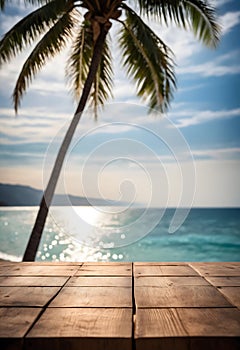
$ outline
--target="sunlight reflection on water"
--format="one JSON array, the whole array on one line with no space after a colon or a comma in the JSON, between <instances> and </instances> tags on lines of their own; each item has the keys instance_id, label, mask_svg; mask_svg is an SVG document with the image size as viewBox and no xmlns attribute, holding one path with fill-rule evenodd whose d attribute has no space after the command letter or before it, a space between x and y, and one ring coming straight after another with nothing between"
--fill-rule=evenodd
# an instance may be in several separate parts
<instances>
[{"instance_id":1,"label":"sunlight reflection on water","mask_svg":"<svg viewBox=\"0 0 240 350\"><path fill-rule=\"evenodd\" d=\"M129 212L107 215L103 211L97 212L91 207L84 207L80 210L83 222L81 225L78 219L75 223L75 228L77 240L73 237L68 226L72 221L67 216L68 212L63 208L54 208L59 219L53 220L51 215L49 215L41 241L37 257L38 261L239 261L240 245L240 209L193 209L185 223L176 234L170 235L168 229L173 210L169 209L164 217L149 235L131 245L113 246L115 242L115 236L125 242L128 237L128 231L121 228L126 227L133 216L135 218L142 213L141 209L134 209ZM37 212L37 208L0 208L0 258L16 261L21 261ZM153 217L159 214L159 209L155 208L148 212L147 220L151 221ZM137 236L138 227L133 225L131 229L134 237ZM110 234L112 228L114 228L114 235ZM59 225L60 219L64 225ZM94 226L88 224L94 222ZM88 232L84 231L87 226ZM85 238L86 244L82 242Z\"/></svg>"},{"instance_id":2,"label":"sunlight reflection on water","mask_svg":"<svg viewBox=\"0 0 240 350\"><path fill-rule=\"evenodd\" d=\"M114 213L107 207L54 207L50 209L51 217L60 232L62 232L75 241L93 248L105 248L122 247L137 241L153 229L160 220L163 214L163 210L153 211L152 214L148 213L146 208L136 208L129 210L120 207L115 209Z\"/></svg>"}]
</instances>

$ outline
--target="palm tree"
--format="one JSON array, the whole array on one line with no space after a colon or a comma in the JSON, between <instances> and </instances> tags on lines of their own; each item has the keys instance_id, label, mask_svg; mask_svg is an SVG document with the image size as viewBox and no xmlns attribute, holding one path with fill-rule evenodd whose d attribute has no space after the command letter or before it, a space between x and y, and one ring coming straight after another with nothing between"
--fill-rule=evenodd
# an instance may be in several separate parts
<instances>
[{"instance_id":1,"label":"palm tree","mask_svg":"<svg viewBox=\"0 0 240 350\"><path fill-rule=\"evenodd\" d=\"M219 39L219 30L214 9L204 0L55 0L26 0L24 2L39 6L38 8L14 25L3 37L0 43L0 65L11 60L15 56L38 39L38 42L25 62L18 77L13 94L14 107L17 112L22 97L32 79L48 60L60 52L66 45L68 41L72 39L72 49L67 64L67 74L71 83L72 89L79 102L71 123L60 148L47 186L43 195L37 217L22 261L34 261L61 169L75 130L78 124L87 101L93 104L96 112L97 104L103 104L111 96L112 82L111 54L109 44L109 33L113 21L119 22L120 32L119 46L122 51L123 63L128 75L136 84L138 96L148 100L149 106L164 111L168 108L175 86L174 64L171 51L168 47L153 31L145 22L145 19L158 21L165 24L175 23L179 26L187 29L191 29L198 39L208 46L215 47ZM5 6L8 1L0 0L0 6L3 11Z\"/></svg>"}]
</instances>

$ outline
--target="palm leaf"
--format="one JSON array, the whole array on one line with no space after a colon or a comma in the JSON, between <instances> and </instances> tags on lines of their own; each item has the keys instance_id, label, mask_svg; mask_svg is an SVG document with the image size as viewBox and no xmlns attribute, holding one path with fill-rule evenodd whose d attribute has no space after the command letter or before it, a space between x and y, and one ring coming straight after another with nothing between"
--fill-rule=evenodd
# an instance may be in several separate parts
<instances>
[{"instance_id":1,"label":"palm leaf","mask_svg":"<svg viewBox=\"0 0 240 350\"><path fill-rule=\"evenodd\" d=\"M165 23L174 22L186 29L189 25L198 39L202 41L206 45L215 47L219 40L220 28L217 22L214 9L209 5L208 1L202 0L151 0L147 1L143 0L136 0L140 8L141 12L149 16L150 14L156 17L157 19L165 21Z\"/></svg>"},{"instance_id":2,"label":"palm leaf","mask_svg":"<svg viewBox=\"0 0 240 350\"><path fill-rule=\"evenodd\" d=\"M75 38L71 49L71 53L68 59L66 67L66 74L73 96L77 99L79 98L86 79L90 64L93 50L93 35L90 23L88 21L84 21L81 26L76 37Z\"/></svg>"},{"instance_id":3,"label":"palm leaf","mask_svg":"<svg viewBox=\"0 0 240 350\"><path fill-rule=\"evenodd\" d=\"M72 33L75 23L75 16L74 18L75 10L71 13L67 12L57 22L43 37L33 50L32 52L25 62L23 66L17 81L13 94L13 99L16 113L22 96L32 79L48 60L53 57L58 53L66 46L67 40L71 37Z\"/></svg>"},{"instance_id":4,"label":"palm leaf","mask_svg":"<svg viewBox=\"0 0 240 350\"><path fill-rule=\"evenodd\" d=\"M194 33L202 42L208 46L216 47L219 40L220 31L220 27L217 22L215 17L215 13L212 7L208 6L207 2L203 1L189 0L185 0L185 9L186 13L190 20L190 24L192 27Z\"/></svg>"},{"instance_id":5,"label":"palm leaf","mask_svg":"<svg viewBox=\"0 0 240 350\"><path fill-rule=\"evenodd\" d=\"M93 41L93 30L90 22L84 20L72 46L71 53L68 60L66 68L66 74L73 96L78 100L80 96L87 77L92 57L94 44ZM108 98L112 96L111 92L112 88L112 59L108 43L106 40L104 47L100 64L97 75L94 82L89 100L90 104L94 106L95 116L97 115L97 109L98 105L104 104Z\"/></svg>"},{"instance_id":6,"label":"palm leaf","mask_svg":"<svg viewBox=\"0 0 240 350\"><path fill-rule=\"evenodd\" d=\"M123 55L124 59L123 64L127 71L128 75L132 77L137 84L137 94L145 99L150 98L149 104L151 108L159 108L162 112L167 109L172 97L172 93L176 85L173 66L173 61L171 57L171 51L163 42L142 20L136 13L124 4L127 18L120 33L120 46L123 51Z\"/></svg>"},{"instance_id":7,"label":"palm leaf","mask_svg":"<svg viewBox=\"0 0 240 350\"><path fill-rule=\"evenodd\" d=\"M15 56L29 45L31 45L34 41L57 21L59 17L66 9L68 5L69 1L65 0L53 0L40 8L34 11L21 20L8 31L0 42L0 65L4 62L8 61Z\"/></svg>"},{"instance_id":8,"label":"palm leaf","mask_svg":"<svg viewBox=\"0 0 240 350\"><path fill-rule=\"evenodd\" d=\"M6 1L4 0L0 0L0 9L3 10L5 9Z\"/></svg>"},{"instance_id":9,"label":"palm leaf","mask_svg":"<svg viewBox=\"0 0 240 350\"><path fill-rule=\"evenodd\" d=\"M102 56L97 75L96 75L91 96L90 97L90 103L93 105L95 114L95 119L97 119L97 109L100 105L104 105L104 104L112 95L113 80L112 78L113 74L112 67L112 58L109 46L107 39L106 41L103 49Z\"/></svg>"}]
</instances>

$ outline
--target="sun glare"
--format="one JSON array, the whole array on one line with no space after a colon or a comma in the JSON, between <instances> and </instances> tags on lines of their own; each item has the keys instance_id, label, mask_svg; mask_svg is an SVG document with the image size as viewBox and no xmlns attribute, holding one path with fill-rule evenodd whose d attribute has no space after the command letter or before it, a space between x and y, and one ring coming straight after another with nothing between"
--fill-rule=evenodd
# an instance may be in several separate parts
<instances>
[{"instance_id":1,"label":"sun glare","mask_svg":"<svg viewBox=\"0 0 240 350\"><path fill-rule=\"evenodd\" d=\"M101 221L102 217L102 213L94 207L85 207L81 206L83 207L73 207L73 209L80 219L81 219L87 223L92 226L98 226L98 225Z\"/></svg>"}]
</instances>

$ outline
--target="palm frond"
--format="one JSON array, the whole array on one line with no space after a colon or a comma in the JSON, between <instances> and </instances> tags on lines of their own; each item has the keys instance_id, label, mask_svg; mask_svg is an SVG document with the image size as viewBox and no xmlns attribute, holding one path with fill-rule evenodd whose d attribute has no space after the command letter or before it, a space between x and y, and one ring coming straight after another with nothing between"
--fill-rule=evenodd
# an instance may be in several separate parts
<instances>
[{"instance_id":1,"label":"palm frond","mask_svg":"<svg viewBox=\"0 0 240 350\"><path fill-rule=\"evenodd\" d=\"M66 74L73 96L78 100L82 92L83 87L85 83L91 62L94 44L93 39L93 30L91 24L86 19L82 24L73 44L66 68ZM108 41L106 41L104 46L101 60L97 75L94 82L89 101L94 107L96 117L97 106L105 103L107 99L111 97L112 83L112 77L113 73L112 68L112 59L109 47Z\"/></svg>"},{"instance_id":2,"label":"palm frond","mask_svg":"<svg viewBox=\"0 0 240 350\"><path fill-rule=\"evenodd\" d=\"M64 48L66 44L68 39L72 37L72 31L74 27L75 23L74 11L65 13L58 21L43 37L33 50L32 52L25 62L23 66L17 81L13 94L14 107L16 112L20 103L20 100L23 94L26 90L29 84L37 73L44 65L49 59L53 57L57 54Z\"/></svg>"},{"instance_id":3,"label":"palm frond","mask_svg":"<svg viewBox=\"0 0 240 350\"><path fill-rule=\"evenodd\" d=\"M7 0L0 0L0 9L3 10L5 9L6 1Z\"/></svg>"},{"instance_id":4,"label":"palm frond","mask_svg":"<svg viewBox=\"0 0 240 350\"><path fill-rule=\"evenodd\" d=\"M107 39L106 41L103 49L102 56L98 71L94 82L93 89L92 93L90 97L90 101L94 108L95 115L95 119L97 119L97 110L100 105L104 105L104 104L112 95L113 80L112 78L113 74L112 65L112 58L111 53Z\"/></svg>"},{"instance_id":5,"label":"palm frond","mask_svg":"<svg viewBox=\"0 0 240 350\"><path fill-rule=\"evenodd\" d=\"M220 26L218 25L214 9L209 3L208 1L202 0L152 0L148 1L142 0L136 0L140 8L140 11L148 16L152 15L161 21L163 21L167 24L170 22L174 22L178 25L184 28L190 27L193 31L197 38L205 44L205 45L215 47L219 41L220 31Z\"/></svg>"},{"instance_id":6,"label":"palm frond","mask_svg":"<svg viewBox=\"0 0 240 350\"><path fill-rule=\"evenodd\" d=\"M71 53L68 59L66 67L66 74L68 82L74 98L78 99L79 98L86 79L90 64L93 51L93 35L91 26L88 21L84 21L81 26L75 38L71 49Z\"/></svg>"},{"instance_id":7,"label":"palm frond","mask_svg":"<svg viewBox=\"0 0 240 350\"><path fill-rule=\"evenodd\" d=\"M34 11L21 20L8 31L4 36L0 42L0 65L8 61L19 53L28 46L32 44L36 39L55 23L62 14L66 11L69 1L65 0L53 0L40 8Z\"/></svg>"},{"instance_id":8,"label":"palm frond","mask_svg":"<svg viewBox=\"0 0 240 350\"><path fill-rule=\"evenodd\" d=\"M208 5L206 1L186 0L184 3L184 8L186 12L187 16L189 16L190 21L190 25L191 25L194 33L198 39L202 41L205 45L215 47L219 41L220 35L220 27L216 20L215 13L212 7Z\"/></svg>"},{"instance_id":9,"label":"palm frond","mask_svg":"<svg viewBox=\"0 0 240 350\"><path fill-rule=\"evenodd\" d=\"M40 4L45 4L50 2L53 0L24 0L24 3L27 4L37 5Z\"/></svg>"},{"instance_id":10,"label":"palm frond","mask_svg":"<svg viewBox=\"0 0 240 350\"><path fill-rule=\"evenodd\" d=\"M171 51L164 43L142 20L137 14L126 5L123 6L126 11L126 20L120 34L120 46L123 51L123 55L124 59L123 64L126 69L128 74L137 84L137 94L145 99L150 98L149 104L150 108L158 108L162 111L164 111L168 108L172 95L174 89L176 85L174 71L174 65Z\"/></svg>"}]
</instances>

